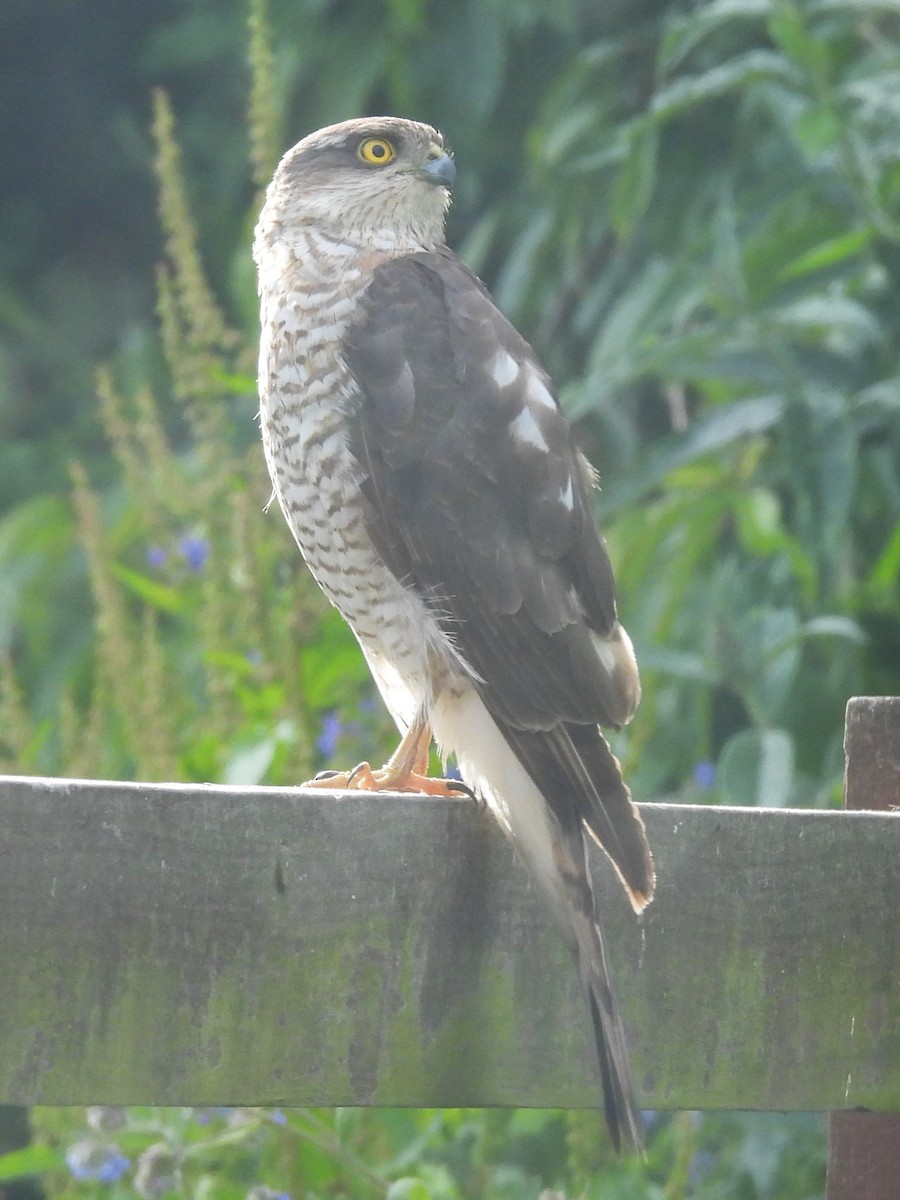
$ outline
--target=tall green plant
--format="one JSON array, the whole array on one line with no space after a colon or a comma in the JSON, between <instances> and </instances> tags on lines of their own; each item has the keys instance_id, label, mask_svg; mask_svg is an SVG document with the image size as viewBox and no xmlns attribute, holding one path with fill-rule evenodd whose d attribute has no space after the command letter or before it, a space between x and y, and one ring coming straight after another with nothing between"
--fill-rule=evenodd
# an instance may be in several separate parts
<instances>
[{"instance_id":1,"label":"tall green plant","mask_svg":"<svg viewBox=\"0 0 900 1200\"><path fill-rule=\"evenodd\" d=\"M24 703L14 671L7 666L3 687L6 726L4 767L81 775L244 782L297 780L311 774L322 705L357 691L362 669L350 664L345 681L332 693L318 682L321 630L331 628L336 661L354 661L347 637L327 622L325 607L308 578L280 520L264 516L269 487L252 427L254 346L229 328L206 276L187 199L171 107L161 91L155 97L156 164L166 256L158 274L160 324L164 353L181 419L170 431L148 386L123 396L107 369L97 376L101 419L119 470L119 481L101 498L79 463L73 465L74 536L86 561L94 623L93 636L37 739L25 717Z\"/></svg>"}]
</instances>

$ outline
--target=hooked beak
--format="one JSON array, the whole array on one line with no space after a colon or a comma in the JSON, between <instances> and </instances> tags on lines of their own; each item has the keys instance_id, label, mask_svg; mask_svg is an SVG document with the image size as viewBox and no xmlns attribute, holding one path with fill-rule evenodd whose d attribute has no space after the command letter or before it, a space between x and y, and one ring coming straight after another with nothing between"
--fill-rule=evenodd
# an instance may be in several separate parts
<instances>
[{"instance_id":1,"label":"hooked beak","mask_svg":"<svg viewBox=\"0 0 900 1200\"><path fill-rule=\"evenodd\" d=\"M421 167L417 173L428 182L451 189L456 179L456 167L451 157L446 152L442 152L437 156L432 158Z\"/></svg>"}]
</instances>

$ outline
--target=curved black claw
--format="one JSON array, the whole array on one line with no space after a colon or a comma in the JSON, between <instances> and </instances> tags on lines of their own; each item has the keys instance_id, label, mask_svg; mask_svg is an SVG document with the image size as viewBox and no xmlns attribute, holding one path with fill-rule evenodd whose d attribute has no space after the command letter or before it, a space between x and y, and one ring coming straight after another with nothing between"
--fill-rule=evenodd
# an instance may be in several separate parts
<instances>
[{"instance_id":1,"label":"curved black claw","mask_svg":"<svg viewBox=\"0 0 900 1200\"><path fill-rule=\"evenodd\" d=\"M333 770L324 770L319 772L314 776L314 780L324 780L334 778L340 774L340 772Z\"/></svg>"},{"instance_id":2,"label":"curved black claw","mask_svg":"<svg viewBox=\"0 0 900 1200\"><path fill-rule=\"evenodd\" d=\"M482 807L484 803L483 799L472 789L467 785L461 781L453 779L445 779L444 782L449 791L462 793L470 798L478 808Z\"/></svg>"}]
</instances>

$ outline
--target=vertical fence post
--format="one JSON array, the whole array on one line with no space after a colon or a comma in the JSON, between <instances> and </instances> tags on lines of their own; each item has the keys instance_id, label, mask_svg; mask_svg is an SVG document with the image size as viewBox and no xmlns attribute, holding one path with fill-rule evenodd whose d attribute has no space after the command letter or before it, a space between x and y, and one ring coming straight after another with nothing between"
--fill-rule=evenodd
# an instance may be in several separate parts
<instances>
[{"instance_id":1,"label":"vertical fence post","mask_svg":"<svg viewBox=\"0 0 900 1200\"><path fill-rule=\"evenodd\" d=\"M897 1200L900 1195L900 1114L853 1112L835 1112L830 1115L827 1184L827 1200ZM887 811L900 807L900 697L859 697L848 701L845 725L845 772L844 803L846 808Z\"/></svg>"}]
</instances>

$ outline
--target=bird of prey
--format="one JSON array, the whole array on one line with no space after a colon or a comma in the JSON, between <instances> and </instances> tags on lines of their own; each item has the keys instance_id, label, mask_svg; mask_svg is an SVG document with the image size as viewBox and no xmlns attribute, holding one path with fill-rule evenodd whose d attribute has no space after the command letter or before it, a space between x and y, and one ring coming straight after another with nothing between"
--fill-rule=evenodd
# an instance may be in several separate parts
<instances>
[{"instance_id":1,"label":"bird of prey","mask_svg":"<svg viewBox=\"0 0 900 1200\"><path fill-rule=\"evenodd\" d=\"M318 130L286 152L270 184L255 235L262 323L259 369L262 438L275 494L303 556L322 590L351 626L403 740L389 762L311 781L318 786L444 792L454 783L425 777L432 739L443 756L455 755L463 782L487 804L552 903L575 951L593 1022L608 1126L615 1146L638 1150L643 1139L623 1031L607 969L587 860L590 838L608 854L637 912L652 899L655 873L642 822L599 725L617 728L630 720L641 694L631 641L618 621L612 569L591 513L592 469L577 449L547 376L529 345L497 308L483 285L445 244L444 221L456 169L439 132L425 124L387 117L353 120Z\"/></svg>"}]
</instances>

